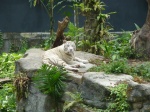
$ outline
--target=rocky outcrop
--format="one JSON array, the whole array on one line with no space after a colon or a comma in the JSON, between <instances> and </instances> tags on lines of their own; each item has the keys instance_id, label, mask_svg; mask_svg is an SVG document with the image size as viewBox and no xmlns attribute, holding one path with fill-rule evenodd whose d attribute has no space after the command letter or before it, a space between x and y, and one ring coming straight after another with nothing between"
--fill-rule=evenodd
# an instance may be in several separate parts
<instances>
[{"instance_id":1,"label":"rocky outcrop","mask_svg":"<svg viewBox=\"0 0 150 112\"><path fill-rule=\"evenodd\" d=\"M29 93L27 99L24 99L18 102L17 105L17 111L20 112L50 112L48 111L52 109L50 108L52 104L52 103L48 95L46 95L40 92L32 82L31 81L31 85L29 87ZM16 61L16 70L15 72L16 74L20 72L23 73L25 73L29 78L33 78L32 77L36 72L42 65L42 55L44 51L40 49L33 48L33 49L28 50L22 58ZM93 66L92 64L88 63L85 69L81 68L79 71L80 73L69 72L66 77L67 77L67 86L65 90L65 91L76 92L78 91L79 86L82 82L82 75L85 71ZM90 60L90 58L94 58L97 59L98 57L97 55L93 56L89 53L80 52L76 52L75 55L81 58L83 58L85 57Z\"/></svg>"},{"instance_id":2,"label":"rocky outcrop","mask_svg":"<svg viewBox=\"0 0 150 112\"><path fill-rule=\"evenodd\" d=\"M132 76L123 74L119 75L115 75L111 74L110 75L106 74L103 72L88 72L83 75L82 83L80 87L80 90L82 94L82 96L84 99L85 103L94 107L101 108L101 109L105 109L107 108L107 104L110 102L107 101L107 97L108 98L110 94L110 89L108 88L116 86L119 82L125 81L129 81L132 80Z\"/></svg>"},{"instance_id":3,"label":"rocky outcrop","mask_svg":"<svg viewBox=\"0 0 150 112\"><path fill-rule=\"evenodd\" d=\"M135 82L134 83L133 81L129 83L128 90L128 94L127 92L128 96L128 100L131 104L132 108L133 111L131 112L150 112L150 84L139 84Z\"/></svg>"},{"instance_id":4,"label":"rocky outcrop","mask_svg":"<svg viewBox=\"0 0 150 112\"><path fill-rule=\"evenodd\" d=\"M117 75L111 74L106 74L103 72L87 72L87 70L93 66L95 65L88 63L85 68L81 68L78 73L76 72L70 72L66 75L67 81L67 85L65 89L65 92L70 92L74 93L78 92L81 93L81 97L83 98L83 103L86 105L93 107L102 109L106 109L108 105L108 100L105 100L109 97L110 93L110 87L114 87L115 86L121 82L124 81L129 83L128 90L128 101L131 105L131 111L134 112L149 112L150 102L150 85L148 84L139 84L133 81L132 80L132 76L124 74ZM17 111L20 112L48 112L52 109L51 107L53 103L50 97L50 96L44 94L40 92L32 82L30 83L28 97L25 99L18 102L17 103ZM25 54L24 57L16 61L16 73L23 72L21 73L26 73L29 78L31 78L42 65L42 55L44 51L40 49L34 49L36 48L28 50ZM96 59L103 60L103 57L88 53L79 51L76 51L75 54L78 57L82 59L92 60ZM71 110L74 112L95 112L78 105L77 105ZM62 101L66 101L70 98L65 93L63 97L62 96Z\"/></svg>"}]
</instances>

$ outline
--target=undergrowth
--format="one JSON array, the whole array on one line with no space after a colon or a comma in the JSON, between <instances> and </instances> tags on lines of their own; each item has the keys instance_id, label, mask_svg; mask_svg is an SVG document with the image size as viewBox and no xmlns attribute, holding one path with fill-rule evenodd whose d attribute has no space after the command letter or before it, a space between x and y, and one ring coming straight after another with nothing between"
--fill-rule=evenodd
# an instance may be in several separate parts
<instances>
[{"instance_id":1,"label":"undergrowth","mask_svg":"<svg viewBox=\"0 0 150 112\"><path fill-rule=\"evenodd\" d=\"M38 70L37 74L33 77L33 81L39 89L40 90L45 94L50 95L52 97L53 103L53 107L56 112L58 111L59 107L59 103L64 91L65 84L64 81L66 78L63 76L68 72L62 67L50 66L45 64L43 65L42 65L41 69Z\"/></svg>"},{"instance_id":2,"label":"undergrowth","mask_svg":"<svg viewBox=\"0 0 150 112\"><path fill-rule=\"evenodd\" d=\"M21 56L22 58L22 54L12 53L2 53L4 54L0 55L0 64L1 62L0 67L0 78L11 77L9 78L13 77L15 69L15 61L19 59Z\"/></svg>"},{"instance_id":3,"label":"undergrowth","mask_svg":"<svg viewBox=\"0 0 150 112\"><path fill-rule=\"evenodd\" d=\"M108 107L107 110L109 110L109 112L129 112L130 107L128 102L127 101L127 93L126 95L127 89L127 84L120 84L112 88L110 88L111 90L110 98L111 102Z\"/></svg>"},{"instance_id":4,"label":"undergrowth","mask_svg":"<svg viewBox=\"0 0 150 112\"><path fill-rule=\"evenodd\" d=\"M3 85L0 85L0 112L16 112L16 99L14 91L14 87L12 83L7 83ZM21 56L22 58L22 54L12 53L2 53L0 56L0 78L4 78L7 77L12 78L14 77L15 65L15 61L18 60Z\"/></svg>"},{"instance_id":5,"label":"undergrowth","mask_svg":"<svg viewBox=\"0 0 150 112\"><path fill-rule=\"evenodd\" d=\"M142 78L143 80L150 81L150 62L146 62L141 64L138 64L133 66L128 63L127 59L117 59L119 60L115 60L108 63L101 63L99 66L93 67L88 71L93 72L104 72L108 73L121 74L126 74L134 76L132 77L137 77L137 76Z\"/></svg>"},{"instance_id":6,"label":"undergrowth","mask_svg":"<svg viewBox=\"0 0 150 112\"><path fill-rule=\"evenodd\" d=\"M6 83L8 84L0 85L0 112L16 112L16 109L15 111L16 107L16 101L14 91L14 87L12 83Z\"/></svg>"}]
</instances>

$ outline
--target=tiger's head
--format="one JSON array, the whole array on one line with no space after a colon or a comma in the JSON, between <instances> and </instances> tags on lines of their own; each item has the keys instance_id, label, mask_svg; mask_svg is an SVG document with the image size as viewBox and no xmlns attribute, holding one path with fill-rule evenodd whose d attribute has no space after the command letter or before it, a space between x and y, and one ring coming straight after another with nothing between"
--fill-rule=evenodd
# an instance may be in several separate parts
<instances>
[{"instance_id":1,"label":"tiger's head","mask_svg":"<svg viewBox=\"0 0 150 112\"><path fill-rule=\"evenodd\" d=\"M76 46L74 42L72 41L68 41L64 42L64 52L69 55L74 55L74 51L76 50Z\"/></svg>"}]
</instances>

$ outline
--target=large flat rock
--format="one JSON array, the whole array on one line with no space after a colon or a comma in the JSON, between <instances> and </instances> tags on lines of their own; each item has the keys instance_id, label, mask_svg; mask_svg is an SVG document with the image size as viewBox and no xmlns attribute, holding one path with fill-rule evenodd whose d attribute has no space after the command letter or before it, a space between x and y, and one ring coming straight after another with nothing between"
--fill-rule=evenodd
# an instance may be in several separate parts
<instances>
[{"instance_id":1,"label":"large flat rock","mask_svg":"<svg viewBox=\"0 0 150 112\"><path fill-rule=\"evenodd\" d=\"M84 74L82 78L82 84L80 86L80 92L82 93L82 97L83 97L85 102L89 105L99 108L103 108L104 109L106 108L108 103L106 99L107 98L108 98L110 94L110 90L109 87L113 87L117 85L119 83L125 81L131 81L133 79L132 76L123 74L117 75L110 74L106 74L103 72L88 72Z\"/></svg>"},{"instance_id":2,"label":"large flat rock","mask_svg":"<svg viewBox=\"0 0 150 112\"><path fill-rule=\"evenodd\" d=\"M31 77L33 73L34 72L38 70L42 65L42 56L44 52L42 49L33 48L28 50L27 50L23 57L20 59L16 61L16 73L21 72L27 73L28 76ZM86 60L95 59L93 58L97 59L99 57L96 55L84 52L78 51L76 51L75 53L75 57L76 56L82 59L88 59ZM90 68L94 66L93 64L87 63L86 66L86 68L79 68L79 72L85 72ZM72 73L73 75L73 72Z\"/></svg>"}]
</instances>

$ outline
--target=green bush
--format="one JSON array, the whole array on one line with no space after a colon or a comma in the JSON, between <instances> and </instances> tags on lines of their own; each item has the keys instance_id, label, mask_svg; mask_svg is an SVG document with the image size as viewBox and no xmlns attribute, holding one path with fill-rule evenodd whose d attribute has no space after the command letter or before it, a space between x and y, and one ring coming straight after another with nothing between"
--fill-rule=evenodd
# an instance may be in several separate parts
<instances>
[{"instance_id":1,"label":"green bush","mask_svg":"<svg viewBox=\"0 0 150 112\"><path fill-rule=\"evenodd\" d=\"M21 56L22 58L22 54L12 53L2 53L4 54L0 55L0 64L1 62L0 67L0 78L9 77L13 77L15 69L15 61L19 59Z\"/></svg>"},{"instance_id":2,"label":"green bush","mask_svg":"<svg viewBox=\"0 0 150 112\"><path fill-rule=\"evenodd\" d=\"M2 85L4 86L0 86L1 90L0 88L0 112L16 112L16 103L14 91L14 87L13 84L9 83L7 84Z\"/></svg>"},{"instance_id":3,"label":"green bush","mask_svg":"<svg viewBox=\"0 0 150 112\"><path fill-rule=\"evenodd\" d=\"M39 89L40 90L45 94L50 95L53 101L53 104L56 112L57 112L58 106L60 105L58 105L62 96L64 91L65 83L62 81L65 80L64 74L65 75L67 73L65 69L61 67L54 66L50 66L45 64L40 68L42 69L39 69L37 73L33 78L34 83L36 84Z\"/></svg>"},{"instance_id":4,"label":"green bush","mask_svg":"<svg viewBox=\"0 0 150 112\"><path fill-rule=\"evenodd\" d=\"M125 32L122 34L117 36L113 39L109 41L105 41L105 40L102 41L100 46L102 51L101 54L107 58L109 58L113 60L120 58L120 57L125 58L134 58L136 57L133 49L132 49L130 44L129 41L131 38L131 33L129 32Z\"/></svg>"},{"instance_id":5,"label":"green bush","mask_svg":"<svg viewBox=\"0 0 150 112\"><path fill-rule=\"evenodd\" d=\"M129 67L126 59L120 59L118 60L112 61L106 64L107 63L103 63L99 66L91 68L89 71L95 71L96 72L103 71L107 73L116 73L117 74L122 73L126 73L127 69L128 71L128 67Z\"/></svg>"},{"instance_id":6,"label":"green bush","mask_svg":"<svg viewBox=\"0 0 150 112\"><path fill-rule=\"evenodd\" d=\"M45 64L41 67L42 68L38 70L37 74L33 77L33 81L37 84L38 88L45 94L49 94L56 97L57 98L61 96L62 94L63 89L64 85L64 82L61 80L65 80L64 74L65 75L67 73L65 69L61 67L51 66L49 66Z\"/></svg>"},{"instance_id":7,"label":"green bush","mask_svg":"<svg viewBox=\"0 0 150 112\"><path fill-rule=\"evenodd\" d=\"M110 96L111 102L109 105L107 110L114 112L129 112L129 107L130 109L129 103L127 101L127 93L126 95L127 88L127 84L120 84L118 85L113 88L111 88L111 92Z\"/></svg>"},{"instance_id":8,"label":"green bush","mask_svg":"<svg viewBox=\"0 0 150 112\"><path fill-rule=\"evenodd\" d=\"M108 63L103 63L97 66L90 69L89 71L94 72L92 71L97 72L101 72L99 71L109 73L120 74L122 73L134 76L134 77L137 76L142 78L143 80L150 81L150 62L146 62L141 64L138 64L133 66L128 64L128 63L127 59L117 59L119 60L115 60Z\"/></svg>"},{"instance_id":9,"label":"green bush","mask_svg":"<svg viewBox=\"0 0 150 112\"><path fill-rule=\"evenodd\" d=\"M138 76L142 78L147 81L150 81L150 62L146 62L135 66L131 66L130 69L128 69L127 73L133 76Z\"/></svg>"}]
</instances>

